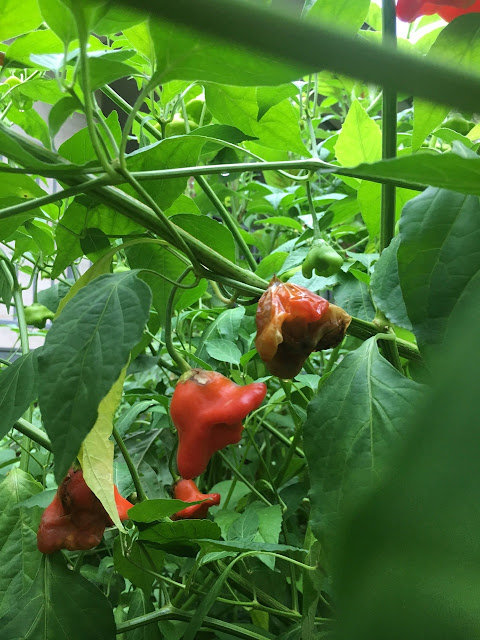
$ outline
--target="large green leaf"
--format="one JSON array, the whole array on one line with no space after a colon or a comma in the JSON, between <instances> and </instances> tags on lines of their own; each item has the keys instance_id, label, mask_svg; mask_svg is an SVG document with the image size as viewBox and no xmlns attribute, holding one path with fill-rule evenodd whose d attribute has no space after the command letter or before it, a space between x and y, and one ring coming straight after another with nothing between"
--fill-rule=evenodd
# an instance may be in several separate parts
<instances>
[{"instance_id":1,"label":"large green leaf","mask_svg":"<svg viewBox=\"0 0 480 640\"><path fill-rule=\"evenodd\" d=\"M357 199L358 205L370 237L373 241L377 240L380 234L382 188L380 184L363 180L360 185L357 192ZM399 220L403 206L411 199L416 196L418 192L412 190L401 188L397 188L395 202L395 219Z\"/></svg>"},{"instance_id":2,"label":"large green leaf","mask_svg":"<svg viewBox=\"0 0 480 640\"><path fill-rule=\"evenodd\" d=\"M358 100L355 100L351 106L335 145L335 150L337 158L340 164L344 166L349 166L365 162L373 162L380 159L382 154L381 149L381 132L377 123L369 117L367 113Z\"/></svg>"},{"instance_id":3,"label":"large green leaf","mask_svg":"<svg viewBox=\"0 0 480 640\"><path fill-rule=\"evenodd\" d=\"M138 618L154 611L155 607L151 600L150 594L142 591L141 589L136 589L131 596L128 612L127 620ZM167 636L162 633L158 623L153 622L149 624L141 626L128 633L129 640L162 640Z\"/></svg>"},{"instance_id":4,"label":"large green leaf","mask_svg":"<svg viewBox=\"0 0 480 640\"><path fill-rule=\"evenodd\" d=\"M478 250L480 239L480 198L443 190L429 188L425 192L409 202L404 209L400 223L401 240L398 250L398 261L399 279L409 318L416 336L421 347L441 344L455 315L462 315L466 309L479 304L480 280L480 254Z\"/></svg>"},{"instance_id":5,"label":"large green leaf","mask_svg":"<svg viewBox=\"0 0 480 640\"><path fill-rule=\"evenodd\" d=\"M168 138L131 154L127 158L128 171L141 171L167 169L197 165L199 153L208 138L193 135ZM187 182L187 177L181 178L160 179L143 182L143 186L162 209L168 208L185 189ZM131 186L123 186L123 190L132 195L137 195Z\"/></svg>"},{"instance_id":6,"label":"large green leaf","mask_svg":"<svg viewBox=\"0 0 480 640\"><path fill-rule=\"evenodd\" d=\"M350 175L369 180L394 183L399 186L405 186L418 185L419 191L423 187L434 186L470 194L480 195L480 158L462 157L454 153L437 154L419 152L414 155L376 162L369 164L363 163L346 171ZM458 148L454 143L454 148Z\"/></svg>"},{"instance_id":7,"label":"large green leaf","mask_svg":"<svg viewBox=\"0 0 480 640\"><path fill-rule=\"evenodd\" d=\"M12 364L2 370L0 374L0 413L1 417L0 426L0 438L4 436L14 425L14 424L27 410L30 404L36 400L38 391L37 351L32 351L20 357Z\"/></svg>"},{"instance_id":8,"label":"large green leaf","mask_svg":"<svg viewBox=\"0 0 480 640\"><path fill-rule=\"evenodd\" d=\"M391 322L400 327L410 330L412 329L411 323L408 316L400 284L398 270L397 253L401 238L400 236L396 236L387 248L383 251L379 260L375 265L375 270L371 282L371 291L373 300L377 306Z\"/></svg>"},{"instance_id":9,"label":"large green leaf","mask_svg":"<svg viewBox=\"0 0 480 640\"><path fill-rule=\"evenodd\" d=\"M206 216L200 216L192 214L178 214L171 218L174 223L196 238L204 243L231 261L235 261L235 243L232 235L228 228L215 220Z\"/></svg>"},{"instance_id":10,"label":"large green leaf","mask_svg":"<svg viewBox=\"0 0 480 640\"><path fill-rule=\"evenodd\" d=\"M201 539L211 539L215 540L220 538L221 531L217 524L209 520L179 520L172 522L164 522L151 526L140 532L139 540L142 544L151 545L164 550L175 555L195 557L200 547L197 541Z\"/></svg>"},{"instance_id":11,"label":"large green leaf","mask_svg":"<svg viewBox=\"0 0 480 640\"><path fill-rule=\"evenodd\" d=\"M449 24L446 28L442 30L430 49L426 57L435 60L442 60L465 70L477 71L480 67L480 14L474 13L460 17ZM428 134L441 124L449 111L448 107L420 99L416 99L414 103L414 120L412 142L412 147L418 150Z\"/></svg>"},{"instance_id":12,"label":"large green leaf","mask_svg":"<svg viewBox=\"0 0 480 640\"><path fill-rule=\"evenodd\" d=\"M160 574L162 569L165 555L163 551L155 549L151 547L147 550L136 541L132 542L130 547L123 554L120 536L117 536L114 543L114 559L115 569L125 578L144 591L146 595L150 595L151 590L154 579L153 575L144 570L145 567L149 571L153 570Z\"/></svg>"},{"instance_id":13,"label":"large green leaf","mask_svg":"<svg viewBox=\"0 0 480 640\"><path fill-rule=\"evenodd\" d=\"M329 22L336 27L340 26L345 29L357 30L361 27L367 16L370 5L370 0L306 0L304 13L306 13L308 21L312 21L319 20L323 22Z\"/></svg>"},{"instance_id":14,"label":"large green leaf","mask_svg":"<svg viewBox=\"0 0 480 640\"><path fill-rule=\"evenodd\" d=\"M18 600L30 587L38 570L41 557L38 551L36 541L36 533L42 509L38 507L28 508L19 504L31 497L42 492L42 486L38 483L28 474L18 468L11 471L0 485L0 502L2 506L0 513L0 560L2 568L0 575L0 615L17 604Z\"/></svg>"},{"instance_id":15,"label":"large green leaf","mask_svg":"<svg viewBox=\"0 0 480 640\"><path fill-rule=\"evenodd\" d=\"M228 85L214 84L208 84L205 89L205 97L208 108L216 119L220 121L223 125L228 125L239 129L246 134L251 136L256 137L254 128L257 122L258 111L257 94L256 87L241 87Z\"/></svg>"},{"instance_id":16,"label":"large green leaf","mask_svg":"<svg viewBox=\"0 0 480 640\"><path fill-rule=\"evenodd\" d=\"M340 285L336 286L334 292L335 303L344 309L351 315L355 316L363 320L372 321L375 315L375 311L368 288L365 283L358 280L350 273L342 273L338 278Z\"/></svg>"},{"instance_id":17,"label":"large green leaf","mask_svg":"<svg viewBox=\"0 0 480 640\"><path fill-rule=\"evenodd\" d=\"M1 8L0 29L0 42L16 36L23 34L36 28L41 24L42 20L38 7L37 0L25 0L22 4L20 12L17 0L3 0Z\"/></svg>"},{"instance_id":18,"label":"large green leaf","mask_svg":"<svg viewBox=\"0 0 480 640\"><path fill-rule=\"evenodd\" d=\"M98 406L118 378L122 369L126 365L130 351L141 338L144 326L148 319L151 296L148 286L138 279L135 272L102 275L82 289L68 302L48 333L39 363L40 378L39 391L39 401L46 430L51 440L55 457L55 476L60 482L78 451L82 442L97 420Z\"/></svg>"},{"instance_id":19,"label":"large green leaf","mask_svg":"<svg viewBox=\"0 0 480 640\"><path fill-rule=\"evenodd\" d=\"M311 525L316 537L322 540L335 524L339 513L360 497L382 477L388 453L393 447L398 446L402 433L423 393L422 386L406 378L379 354L376 339L369 339L360 348L348 354L322 385L318 394L309 405L304 430L305 453L308 462L311 482Z\"/></svg>"},{"instance_id":20,"label":"large green leaf","mask_svg":"<svg viewBox=\"0 0 480 640\"><path fill-rule=\"evenodd\" d=\"M38 0L39 7L43 18L53 32L67 45L77 37L77 28L72 13L61 0Z\"/></svg>"},{"instance_id":21,"label":"large green leaf","mask_svg":"<svg viewBox=\"0 0 480 640\"><path fill-rule=\"evenodd\" d=\"M77 572L67 568L65 561L60 552L49 556L43 556L42 562L31 588L19 599L11 607L0 620L3 637L14 640L84 640L88 638L94 640L114 640L116 636L116 629L111 605L101 591Z\"/></svg>"},{"instance_id":22,"label":"large green leaf","mask_svg":"<svg viewBox=\"0 0 480 640\"><path fill-rule=\"evenodd\" d=\"M442 366L437 368L437 385L425 408L410 424L410 436L388 478L367 503L345 520L339 543L338 571L336 580L341 623L336 636L339 640L440 640L477 640L480 636L480 548L478 544L480 525L480 466L477 459L480 448L478 381L480 377L480 334L471 328L478 322L478 309L469 309L456 329L456 339L450 343L448 352L441 351Z\"/></svg>"},{"instance_id":23,"label":"large green leaf","mask_svg":"<svg viewBox=\"0 0 480 640\"><path fill-rule=\"evenodd\" d=\"M160 84L174 79L211 81L219 83L244 86L275 85L294 80L315 69L299 66L290 65L232 44L227 44L203 34L177 25L173 23L157 19L151 22L150 31L155 50L157 71L155 77Z\"/></svg>"}]
</instances>

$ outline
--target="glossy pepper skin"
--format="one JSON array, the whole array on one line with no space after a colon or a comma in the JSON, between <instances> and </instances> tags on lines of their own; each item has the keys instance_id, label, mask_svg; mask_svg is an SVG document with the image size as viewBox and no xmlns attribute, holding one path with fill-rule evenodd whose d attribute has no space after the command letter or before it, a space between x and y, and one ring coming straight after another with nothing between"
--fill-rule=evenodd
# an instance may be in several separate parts
<instances>
[{"instance_id":1,"label":"glossy pepper skin","mask_svg":"<svg viewBox=\"0 0 480 640\"><path fill-rule=\"evenodd\" d=\"M351 321L351 317L342 309L336 306L302 286L291 283L284 283L274 277L259 301L256 314L257 332L255 343L257 351L271 373L281 378L292 378L300 372L306 359L312 352L332 348L341 342Z\"/></svg>"},{"instance_id":2,"label":"glossy pepper skin","mask_svg":"<svg viewBox=\"0 0 480 640\"><path fill-rule=\"evenodd\" d=\"M302 265L302 273L305 278L311 278L313 271L320 276L328 277L338 272L343 264L343 258L327 243L323 240L319 239L315 239L312 244L310 249Z\"/></svg>"},{"instance_id":3,"label":"glossy pepper skin","mask_svg":"<svg viewBox=\"0 0 480 640\"><path fill-rule=\"evenodd\" d=\"M102 538L105 528L114 525L101 503L85 483L83 472L70 469L59 487L51 504L47 507L42 515L37 535L37 544L40 551L47 554L52 553L60 549L75 550L88 550L98 545ZM124 520L128 519L127 510L133 506L119 494L118 489L114 487L115 499L120 519Z\"/></svg>"},{"instance_id":4,"label":"glossy pepper skin","mask_svg":"<svg viewBox=\"0 0 480 640\"><path fill-rule=\"evenodd\" d=\"M423 0L398 0L396 10L397 17L404 22L412 22L420 16L437 14L446 21L450 22L458 16L468 13L480 12L480 0L437 0L434 2L426 2Z\"/></svg>"},{"instance_id":5,"label":"glossy pepper skin","mask_svg":"<svg viewBox=\"0 0 480 640\"><path fill-rule=\"evenodd\" d=\"M217 372L193 368L179 379L172 398L170 409L171 418L178 432L179 440L177 456L177 466L181 476L189 480L201 474L206 468L213 453L229 445L240 441L243 428L242 421L249 413L259 407L265 396L267 389L265 383L253 383L241 387Z\"/></svg>"},{"instance_id":6,"label":"glossy pepper skin","mask_svg":"<svg viewBox=\"0 0 480 640\"><path fill-rule=\"evenodd\" d=\"M185 508L172 516L172 520L187 519L198 519L206 517L210 507L220 505L221 495L217 493L211 494L201 494L193 480L182 479L174 485L174 498L187 502L194 502L202 500L207 500L200 504Z\"/></svg>"}]
</instances>

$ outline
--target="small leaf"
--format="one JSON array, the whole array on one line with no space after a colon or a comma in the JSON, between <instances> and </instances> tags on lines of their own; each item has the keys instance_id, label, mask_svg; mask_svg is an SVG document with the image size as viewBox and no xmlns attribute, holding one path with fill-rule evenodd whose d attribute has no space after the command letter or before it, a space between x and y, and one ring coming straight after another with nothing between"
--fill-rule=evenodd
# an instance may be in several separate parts
<instances>
[{"instance_id":1,"label":"small leaf","mask_svg":"<svg viewBox=\"0 0 480 640\"><path fill-rule=\"evenodd\" d=\"M206 342L206 349L209 356L221 362L227 362L233 364L240 364L241 353L237 346L231 341L223 339L216 339Z\"/></svg>"},{"instance_id":2,"label":"small leaf","mask_svg":"<svg viewBox=\"0 0 480 640\"><path fill-rule=\"evenodd\" d=\"M1 417L0 426L0 438L4 436L14 425L14 424L27 410L31 403L36 400L38 391L37 352L32 351L18 358L15 362L2 370L0 373L0 413Z\"/></svg>"},{"instance_id":3,"label":"small leaf","mask_svg":"<svg viewBox=\"0 0 480 640\"><path fill-rule=\"evenodd\" d=\"M139 537L140 542L147 544L151 544L175 555L193 557L197 555L199 548L198 539L210 538L214 540L219 538L221 534L220 528L213 522L209 520L180 520L172 522L163 522L150 527L140 532Z\"/></svg>"},{"instance_id":4,"label":"small leaf","mask_svg":"<svg viewBox=\"0 0 480 640\"><path fill-rule=\"evenodd\" d=\"M53 446L56 478L60 483L77 453L81 444L97 420L99 404L109 391L127 362L131 348L141 339L144 326L148 319L151 296L149 288L138 279L135 271L101 276L79 291L56 319L48 333L39 363L40 376L39 400L44 424Z\"/></svg>"},{"instance_id":5,"label":"small leaf","mask_svg":"<svg viewBox=\"0 0 480 640\"><path fill-rule=\"evenodd\" d=\"M370 117L357 99L352 103L335 146L335 150L338 160L342 166L349 166L365 162L369 163L381 159L381 132L377 123Z\"/></svg>"}]
</instances>

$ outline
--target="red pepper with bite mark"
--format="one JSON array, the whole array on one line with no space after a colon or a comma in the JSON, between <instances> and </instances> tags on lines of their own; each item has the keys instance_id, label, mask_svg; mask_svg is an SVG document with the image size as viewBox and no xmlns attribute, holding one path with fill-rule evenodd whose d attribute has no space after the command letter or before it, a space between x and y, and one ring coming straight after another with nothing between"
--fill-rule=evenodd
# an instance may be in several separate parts
<instances>
[{"instance_id":1,"label":"red pepper with bite mark","mask_svg":"<svg viewBox=\"0 0 480 640\"><path fill-rule=\"evenodd\" d=\"M210 507L220 505L221 495L217 493L211 494L201 494L193 480L182 479L174 485L174 498L187 502L196 502L202 500L206 500L200 504L190 506L176 513L172 516L172 520L187 519L196 519L205 518Z\"/></svg>"},{"instance_id":2,"label":"red pepper with bite mark","mask_svg":"<svg viewBox=\"0 0 480 640\"><path fill-rule=\"evenodd\" d=\"M264 399L267 389L265 383L254 383L242 386L236 384L218 372L199 369L192 369L179 379L172 398L170 409L172 420L178 432L179 442L177 457L177 467L182 478L191 479L201 474L206 468L213 453L229 445L240 442L243 429L242 420L252 411L258 408Z\"/></svg>"},{"instance_id":3,"label":"red pepper with bite mark","mask_svg":"<svg viewBox=\"0 0 480 640\"><path fill-rule=\"evenodd\" d=\"M274 276L268 288L259 300L256 314L257 332L255 343L257 351L271 373L281 378L292 378L300 372L306 359L312 352L333 348L341 342L351 321L351 317L345 311L305 288L290 282L284 283Z\"/></svg>"}]
</instances>

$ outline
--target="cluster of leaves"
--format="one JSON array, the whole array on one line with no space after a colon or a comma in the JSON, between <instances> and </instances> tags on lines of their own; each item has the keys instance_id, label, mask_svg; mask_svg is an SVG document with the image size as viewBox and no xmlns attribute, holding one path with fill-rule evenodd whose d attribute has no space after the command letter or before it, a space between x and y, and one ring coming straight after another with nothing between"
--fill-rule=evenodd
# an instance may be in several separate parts
<instances>
[{"instance_id":1,"label":"cluster of leaves","mask_svg":"<svg viewBox=\"0 0 480 640\"><path fill-rule=\"evenodd\" d=\"M401 94L396 121L382 120L382 90L345 76L292 60L283 62L164 20L98 0L25 0L20 17L17 3L7 0L0 23L0 41L7 42L0 80L0 232L0 301L16 313L22 355L0 371L0 499L4 507L0 515L0 623L3 638L204 638L326 638L332 635L337 598L347 624L338 633L363 638L440 636L443 626L428 628L428 593L441 593L456 614L467 607L473 616L440 618L459 637L473 637L470 620L479 620L474 601L454 601L446 570L428 579L422 598L402 572L402 535L411 542L407 566L417 563L414 576L431 569L442 546L431 531L444 531L452 554L464 563L476 549L459 550L451 514L468 520L467 508L478 511L470 497L455 507L475 462L468 436L469 414L458 422L464 444L455 451L449 426L453 415L445 382L434 412L441 445L428 449L436 430L415 428L407 452L422 452L427 462L406 462L403 440L431 383L431 372L444 343L451 343L465 308L478 308L480 127L474 115ZM180 369L179 356L197 367L216 370L242 385L261 379L268 383L267 401L246 420L242 444L216 454L199 483L201 491L221 493L222 500L207 520L169 520L185 504L170 498L176 437L167 409ZM274 274L332 299L354 317L347 337L340 347L313 355L291 383L269 376L254 347L256 301ZM34 540L39 518L75 457L80 459L86 480L117 526L94 551L41 556ZM476 71L480 14L471 14L443 27L432 17L421 20L398 45L419 59L445 60ZM373 45L381 39L381 11L371 0L307 0L301 12L302 24L334 23ZM301 268L314 238L322 238L344 258L343 266L335 275L303 277ZM453 487L452 472L439 475L447 451L458 468L466 451L465 479L449 492L447 516L439 518L442 501L433 486ZM18 270L28 275L42 319L27 327ZM117 518L112 482L136 503L125 529ZM460 398L469 398L472 381L462 386L471 353L458 347L466 366L452 369ZM382 138L397 130L397 158L382 160ZM349 514L384 482L388 486L351 520ZM385 188L396 189L396 206L387 211ZM386 238L383 224L389 214L398 234ZM369 595L382 613L380 626L375 624ZM116 81L132 97L127 101L110 86ZM29 350L31 336L44 338L43 347ZM418 524L423 503L430 535ZM38 282L46 277L56 283L40 292ZM400 602L411 607L398 625ZM418 505L408 499L421 486ZM72 135L71 122L82 123Z\"/></svg>"}]
</instances>

